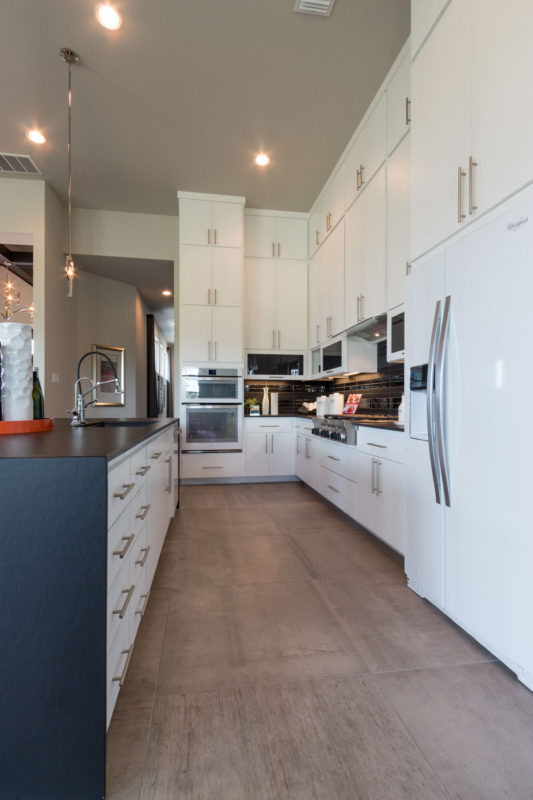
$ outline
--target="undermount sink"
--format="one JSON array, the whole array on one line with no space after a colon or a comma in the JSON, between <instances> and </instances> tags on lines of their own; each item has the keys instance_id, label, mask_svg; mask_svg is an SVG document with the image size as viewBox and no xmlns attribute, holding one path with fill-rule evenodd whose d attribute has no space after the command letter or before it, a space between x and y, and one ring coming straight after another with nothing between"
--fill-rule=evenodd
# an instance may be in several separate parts
<instances>
[{"instance_id":1,"label":"undermount sink","mask_svg":"<svg viewBox=\"0 0 533 800\"><path fill-rule=\"evenodd\" d=\"M89 422L83 427L141 427L153 424L152 420L110 420L108 421L99 421Z\"/></svg>"}]
</instances>

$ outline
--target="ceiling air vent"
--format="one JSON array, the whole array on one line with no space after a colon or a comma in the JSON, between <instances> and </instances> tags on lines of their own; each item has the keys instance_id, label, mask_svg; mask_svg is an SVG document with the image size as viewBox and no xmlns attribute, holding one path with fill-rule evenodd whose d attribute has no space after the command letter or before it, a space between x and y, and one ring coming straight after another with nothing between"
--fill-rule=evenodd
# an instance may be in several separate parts
<instances>
[{"instance_id":1,"label":"ceiling air vent","mask_svg":"<svg viewBox=\"0 0 533 800\"><path fill-rule=\"evenodd\" d=\"M335 0L295 0L294 11L300 13L304 13L326 17L330 16Z\"/></svg>"},{"instance_id":2,"label":"ceiling air vent","mask_svg":"<svg viewBox=\"0 0 533 800\"><path fill-rule=\"evenodd\" d=\"M41 175L42 173L33 161L30 156L18 154L0 153L0 173Z\"/></svg>"}]
</instances>

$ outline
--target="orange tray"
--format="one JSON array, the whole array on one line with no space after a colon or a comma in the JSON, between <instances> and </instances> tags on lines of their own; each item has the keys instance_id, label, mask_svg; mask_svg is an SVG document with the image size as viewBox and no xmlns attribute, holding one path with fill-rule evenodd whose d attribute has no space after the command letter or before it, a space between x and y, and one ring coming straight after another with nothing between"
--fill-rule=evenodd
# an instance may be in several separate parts
<instances>
[{"instance_id":1,"label":"orange tray","mask_svg":"<svg viewBox=\"0 0 533 800\"><path fill-rule=\"evenodd\" d=\"M34 433L52 430L54 426L54 420L51 418L47 418L38 420L6 421L0 421L0 435L5 434L11 434Z\"/></svg>"}]
</instances>

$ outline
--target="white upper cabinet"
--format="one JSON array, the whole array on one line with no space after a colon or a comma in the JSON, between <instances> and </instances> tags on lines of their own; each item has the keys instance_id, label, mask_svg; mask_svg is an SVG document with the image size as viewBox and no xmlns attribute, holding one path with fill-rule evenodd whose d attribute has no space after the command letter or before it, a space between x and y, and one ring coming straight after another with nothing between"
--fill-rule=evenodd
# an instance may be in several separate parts
<instances>
[{"instance_id":1,"label":"white upper cabinet","mask_svg":"<svg viewBox=\"0 0 533 800\"><path fill-rule=\"evenodd\" d=\"M342 164L333 175L326 186L322 196L321 206L323 217L322 225L326 235L335 227L342 217L344 212L344 164Z\"/></svg>"},{"instance_id":2,"label":"white upper cabinet","mask_svg":"<svg viewBox=\"0 0 533 800\"><path fill-rule=\"evenodd\" d=\"M241 363L243 355L242 344L242 309L229 307L218 307L196 306L181 306L180 312L181 330L180 350L181 360L186 362L201 363Z\"/></svg>"},{"instance_id":3,"label":"white upper cabinet","mask_svg":"<svg viewBox=\"0 0 533 800\"><path fill-rule=\"evenodd\" d=\"M214 201L199 199L193 199L188 198L180 198L179 206L180 224L180 244L205 245L227 247L243 247L243 206L241 202Z\"/></svg>"},{"instance_id":4,"label":"white upper cabinet","mask_svg":"<svg viewBox=\"0 0 533 800\"><path fill-rule=\"evenodd\" d=\"M404 283L409 257L409 225L410 157L410 135L407 135L389 158L387 164L387 293L386 308L391 309L404 302Z\"/></svg>"},{"instance_id":5,"label":"white upper cabinet","mask_svg":"<svg viewBox=\"0 0 533 800\"><path fill-rule=\"evenodd\" d=\"M323 300L320 293L320 277L322 250L318 250L311 259L309 265L309 292L308 313L309 329L308 327L309 347L311 348L319 344L322 340L322 333L326 333L321 331L321 307Z\"/></svg>"},{"instance_id":6,"label":"white upper cabinet","mask_svg":"<svg viewBox=\"0 0 533 800\"><path fill-rule=\"evenodd\" d=\"M307 220L302 218L283 216L278 217L267 214L247 214L245 216L245 256L255 258L307 259Z\"/></svg>"},{"instance_id":7,"label":"white upper cabinet","mask_svg":"<svg viewBox=\"0 0 533 800\"><path fill-rule=\"evenodd\" d=\"M385 159L386 153L386 102L385 93L379 99L356 139L353 143L346 156L344 181L345 187L345 209L348 209L358 195L370 181Z\"/></svg>"},{"instance_id":8,"label":"white upper cabinet","mask_svg":"<svg viewBox=\"0 0 533 800\"><path fill-rule=\"evenodd\" d=\"M407 53L398 68L387 89L386 95L387 109L387 153L390 154L404 135L408 132L410 124L410 59Z\"/></svg>"},{"instance_id":9,"label":"white upper cabinet","mask_svg":"<svg viewBox=\"0 0 533 800\"><path fill-rule=\"evenodd\" d=\"M243 279L242 252L236 248L215 248L187 245L183 245L180 250L180 303L187 305L207 305L242 306L242 287Z\"/></svg>"},{"instance_id":10,"label":"white upper cabinet","mask_svg":"<svg viewBox=\"0 0 533 800\"><path fill-rule=\"evenodd\" d=\"M182 361L199 363L211 361L212 349L212 332L211 327L212 311L208 306L181 306L180 313L180 325L181 329L180 346L180 356Z\"/></svg>"},{"instance_id":11,"label":"white upper cabinet","mask_svg":"<svg viewBox=\"0 0 533 800\"><path fill-rule=\"evenodd\" d=\"M484 0L471 0L472 81L471 97L472 111L472 136L471 155L476 163L473 178L473 204L478 207L478 213L493 206L518 189L533 178L533 97L530 86L533 33L533 3L529 0L491 0L490 13Z\"/></svg>"},{"instance_id":12,"label":"white upper cabinet","mask_svg":"<svg viewBox=\"0 0 533 800\"><path fill-rule=\"evenodd\" d=\"M386 307L386 199L385 166L383 166L357 201L346 214L345 257L345 291L344 298L346 327L350 327L367 318L383 313Z\"/></svg>"},{"instance_id":13,"label":"white upper cabinet","mask_svg":"<svg viewBox=\"0 0 533 800\"><path fill-rule=\"evenodd\" d=\"M345 225L343 220L332 232L321 249L320 268L318 279L319 316L320 334L321 341L325 341L329 338L336 335L345 329L344 312L344 233Z\"/></svg>"},{"instance_id":14,"label":"white upper cabinet","mask_svg":"<svg viewBox=\"0 0 533 800\"><path fill-rule=\"evenodd\" d=\"M310 213L308 225L308 252L310 258L322 243L325 236L325 216L322 210L322 198L320 198L313 207Z\"/></svg>"},{"instance_id":15,"label":"white upper cabinet","mask_svg":"<svg viewBox=\"0 0 533 800\"><path fill-rule=\"evenodd\" d=\"M435 23L443 9L449 4L450 0L411 0L411 51L414 56Z\"/></svg>"},{"instance_id":16,"label":"white upper cabinet","mask_svg":"<svg viewBox=\"0 0 533 800\"><path fill-rule=\"evenodd\" d=\"M471 105L470 82L470 13L468 2L451 2L426 44L412 64L411 183L411 258L417 257L460 228L466 218L466 184L470 134L470 111Z\"/></svg>"},{"instance_id":17,"label":"white upper cabinet","mask_svg":"<svg viewBox=\"0 0 533 800\"><path fill-rule=\"evenodd\" d=\"M245 349L250 350L290 350L299 352L307 349L307 263L294 260L286 260L266 261L258 259L245 259Z\"/></svg>"},{"instance_id":18,"label":"white upper cabinet","mask_svg":"<svg viewBox=\"0 0 533 800\"><path fill-rule=\"evenodd\" d=\"M243 327L242 310L239 308L225 307L212 308L212 347L211 360L216 362L231 363L239 363L243 361Z\"/></svg>"}]
</instances>

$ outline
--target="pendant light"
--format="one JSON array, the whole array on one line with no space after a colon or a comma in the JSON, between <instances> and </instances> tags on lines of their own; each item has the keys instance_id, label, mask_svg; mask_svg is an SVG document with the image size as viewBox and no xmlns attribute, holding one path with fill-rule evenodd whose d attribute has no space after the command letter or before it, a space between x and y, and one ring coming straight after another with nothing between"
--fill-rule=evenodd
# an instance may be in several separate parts
<instances>
[{"instance_id":1,"label":"pendant light","mask_svg":"<svg viewBox=\"0 0 533 800\"><path fill-rule=\"evenodd\" d=\"M71 80L71 69L73 64L78 64L80 59L79 55L75 51L70 48L64 48L60 50L61 57L68 68L68 92L67 115L67 129L68 177L68 252L66 256L65 271L68 283L68 297L72 297L73 293L73 282L75 275L75 269L72 254L72 235L71 212L71 186L72 182L71 173L71 115L72 103Z\"/></svg>"}]
</instances>

